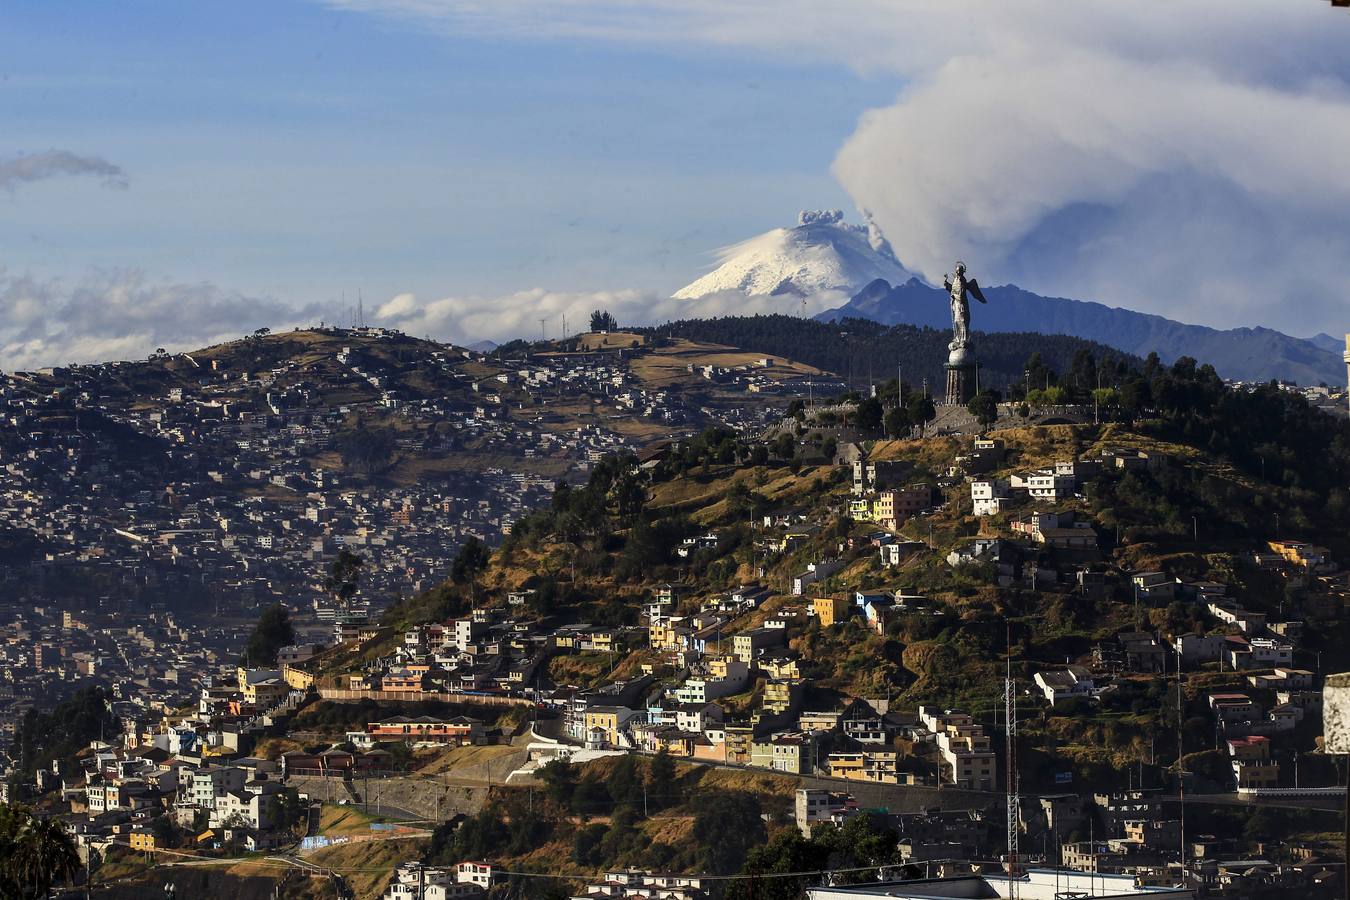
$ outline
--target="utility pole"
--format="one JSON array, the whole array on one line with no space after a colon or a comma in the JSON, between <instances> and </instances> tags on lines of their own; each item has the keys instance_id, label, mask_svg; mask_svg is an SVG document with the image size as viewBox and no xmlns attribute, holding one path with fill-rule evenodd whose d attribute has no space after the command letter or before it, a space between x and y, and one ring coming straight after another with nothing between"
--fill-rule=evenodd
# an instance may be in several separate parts
<instances>
[{"instance_id":1,"label":"utility pole","mask_svg":"<svg viewBox=\"0 0 1350 900\"><path fill-rule=\"evenodd\" d=\"M1181 878L1181 887L1187 884L1187 857L1185 833L1184 758L1183 700L1182 661L1178 649L1176 664L1177 686L1177 734L1178 756L1177 764L1178 776L1178 792L1180 811L1179 818Z\"/></svg>"}]
</instances>

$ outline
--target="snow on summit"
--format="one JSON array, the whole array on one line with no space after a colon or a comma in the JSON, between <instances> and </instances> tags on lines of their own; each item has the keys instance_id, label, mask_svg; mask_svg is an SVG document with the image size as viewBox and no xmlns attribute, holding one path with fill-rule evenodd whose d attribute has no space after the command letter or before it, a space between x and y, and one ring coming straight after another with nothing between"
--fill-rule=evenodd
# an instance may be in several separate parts
<instances>
[{"instance_id":1,"label":"snow on summit","mask_svg":"<svg viewBox=\"0 0 1350 900\"><path fill-rule=\"evenodd\" d=\"M850 296L879 277L893 285L902 283L911 277L895 257L877 229L844 223L841 210L802 211L795 227L776 229L718 251L719 267L673 294L676 299L693 299L723 291L738 291L748 295L785 295L803 297L826 292L843 292Z\"/></svg>"}]
</instances>

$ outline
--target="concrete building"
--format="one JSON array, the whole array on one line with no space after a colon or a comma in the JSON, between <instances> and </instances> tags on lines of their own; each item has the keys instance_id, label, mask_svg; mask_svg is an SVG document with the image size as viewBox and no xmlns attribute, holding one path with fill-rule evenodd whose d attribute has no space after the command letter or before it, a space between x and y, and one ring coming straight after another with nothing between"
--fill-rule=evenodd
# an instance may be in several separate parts
<instances>
[{"instance_id":1,"label":"concrete building","mask_svg":"<svg viewBox=\"0 0 1350 900\"><path fill-rule=\"evenodd\" d=\"M1091 897L1101 900L1146 895L1154 900L1193 900L1194 892L1190 889L1145 887L1137 886L1134 875L1111 875L1059 869L1033 869L1016 878L991 874L868 883L862 885L807 888L807 900L932 900L936 898L1002 898L1017 897L1023 900L1054 900L1065 897Z\"/></svg>"},{"instance_id":2,"label":"concrete building","mask_svg":"<svg viewBox=\"0 0 1350 900\"><path fill-rule=\"evenodd\" d=\"M812 604L813 610L822 628L831 626L843 621L851 612L849 599L840 597L813 598Z\"/></svg>"},{"instance_id":3,"label":"concrete building","mask_svg":"<svg viewBox=\"0 0 1350 900\"><path fill-rule=\"evenodd\" d=\"M812 826L817 823L828 822L835 824L841 824L859 812L858 804L850 794L843 792L834 792L822 789L797 789L795 799L794 810L796 823L803 836L810 838Z\"/></svg>"}]
</instances>

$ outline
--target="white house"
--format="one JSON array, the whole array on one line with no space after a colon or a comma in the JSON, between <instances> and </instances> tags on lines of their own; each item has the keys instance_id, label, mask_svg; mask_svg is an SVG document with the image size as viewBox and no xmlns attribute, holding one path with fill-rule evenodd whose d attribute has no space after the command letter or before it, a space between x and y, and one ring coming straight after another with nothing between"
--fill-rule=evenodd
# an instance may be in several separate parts
<instances>
[{"instance_id":1,"label":"white house","mask_svg":"<svg viewBox=\"0 0 1350 900\"><path fill-rule=\"evenodd\" d=\"M1005 479L974 480L971 484L971 494L975 516L987 516L999 513L1012 499L1012 495L1010 482Z\"/></svg>"},{"instance_id":2,"label":"white house","mask_svg":"<svg viewBox=\"0 0 1350 900\"><path fill-rule=\"evenodd\" d=\"M1072 475L1061 475L1052 468L1045 468L1022 475L1014 475L1011 483L1014 488L1020 487L1025 488L1031 498L1038 501L1057 502L1073 497L1076 481Z\"/></svg>"},{"instance_id":3,"label":"white house","mask_svg":"<svg viewBox=\"0 0 1350 900\"><path fill-rule=\"evenodd\" d=\"M1047 701L1052 704L1065 699L1078 696L1091 696L1095 690L1095 684L1089 671L1083 667L1071 666L1065 669L1038 672L1034 677L1034 682L1044 695Z\"/></svg>"},{"instance_id":4,"label":"white house","mask_svg":"<svg viewBox=\"0 0 1350 900\"><path fill-rule=\"evenodd\" d=\"M842 568L843 562L836 560L810 563L806 571L793 578L792 592L795 596L805 594L806 588L833 574Z\"/></svg>"}]
</instances>

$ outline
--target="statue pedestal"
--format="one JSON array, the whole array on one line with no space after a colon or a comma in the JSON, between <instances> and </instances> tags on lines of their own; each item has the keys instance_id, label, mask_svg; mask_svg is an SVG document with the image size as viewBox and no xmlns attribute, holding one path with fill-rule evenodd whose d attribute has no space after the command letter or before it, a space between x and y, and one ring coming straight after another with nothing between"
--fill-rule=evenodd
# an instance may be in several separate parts
<instances>
[{"instance_id":1,"label":"statue pedestal","mask_svg":"<svg viewBox=\"0 0 1350 900\"><path fill-rule=\"evenodd\" d=\"M946 372L946 389L944 403L949 406L963 406L968 403L974 394L976 364L972 362L955 363L949 362L943 366Z\"/></svg>"}]
</instances>

